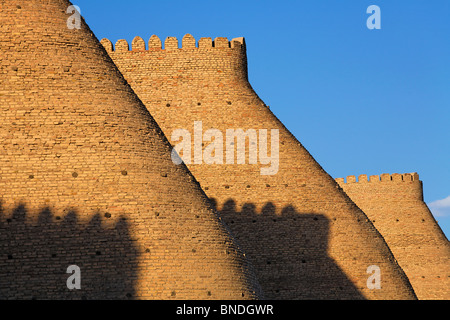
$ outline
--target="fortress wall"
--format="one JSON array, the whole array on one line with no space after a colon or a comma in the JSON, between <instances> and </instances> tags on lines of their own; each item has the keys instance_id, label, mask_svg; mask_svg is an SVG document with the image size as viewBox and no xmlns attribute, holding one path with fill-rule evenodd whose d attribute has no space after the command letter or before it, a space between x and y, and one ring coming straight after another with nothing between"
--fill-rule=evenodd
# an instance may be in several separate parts
<instances>
[{"instance_id":1,"label":"fortress wall","mask_svg":"<svg viewBox=\"0 0 450 320\"><path fill-rule=\"evenodd\" d=\"M131 46L124 40L118 40L113 48L111 41L105 39L101 41L110 55L124 71L125 76L133 72L133 76L126 79L142 99L163 110L170 107L175 112L181 111L181 103L199 107L203 104L224 102L229 96L229 87L240 88L248 85L247 62L244 38L237 38L229 42L226 38L201 38L197 44L193 36L187 35L182 39L181 44L175 37L169 37L164 41L164 50L161 40L155 35L150 38L147 46L143 39L137 36L133 41ZM196 91L194 96L190 91L193 86ZM158 95L154 94L154 88L158 88ZM178 125L184 125L185 121L180 121ZM148 72L135 72L138 70L145 70Z\"/></svg>"},{"instance_id":2,"label":"fortress wall","mask_svg":"<svg viewBox=\"0 0 450 320\"><path fill-rule=\"evenodd\" d=\"M422 182L416 172L411 174L386 174L370 176L360 175L357 181L355 176L336 179L339 184L350 197L366 214L383 236L388 244L395 257L409 278L419 299L450 299L450 247L448 241L423 200Z\"/></svg>"},{"instance_id":3,"label":"fortress wall","mask_svg":"<svg viewBox=\"0 0 450 320\"><path fill-rule=\"evenodd\" d=\"M186 166L175 166L170 159L170 144L153 118L125 80L87 25L82 20L81 29L69 29L67 25L69 1L64 0L0 1L0 150L0 299L254 299L262 296L258 283L241 249ZM81 267L81 290L69 290L65 284L70 275L65 272L70 264Z\"/></svg>"},{"instance_id":4,"label":"fortress wall","mask_svg":"<svg viewBox=\"0 0 450 320\"><path fill-rule=\"evenodd\" d=\"M147 47L142 39L136 38L130 48L122 39L113 47L109 40L101 40L104 46L130 85L144 103L173 145L180 141L172 139L172 133L181 127L193 134L195 121L202 121L203 130L216 129L225 135L227 129L279 130L279 168L275 175L261 175L261 169L269 166L261 163L249 164L249 139L245 141L246 153L246 164L219 164L188 164L189 168L215 205L252 262L266 297L270 299L409 299L416 297L406 276L396 262L384 240L365 215L347 196L301 144L282 124L252 89L248 81L246 48L244 39L229 42L223 38L194 40L187 34L179 46L174 38L167 38L164 50L157 36L152 36ZM367 289L367 267L378 264L384 274L382 290ZM199 147L205 152L212 140L207 140ZM191 141L192 151L196 144Z\"/></svg>"}]
</instances>

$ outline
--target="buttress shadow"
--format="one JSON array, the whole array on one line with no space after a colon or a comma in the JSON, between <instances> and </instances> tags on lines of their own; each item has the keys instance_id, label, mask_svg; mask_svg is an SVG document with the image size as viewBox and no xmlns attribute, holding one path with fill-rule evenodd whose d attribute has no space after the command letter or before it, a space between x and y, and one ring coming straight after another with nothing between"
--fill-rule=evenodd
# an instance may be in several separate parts
<instances>
[{"instance_id":1,"label":"buttress shadow","mask_svg":"<svg viewBox=\"0 0 450 320\"><path fill-rule=\"evenodd\" d=\"M287 300L306 299L323 300L334 299L364 299L364 297L342 270L328 254L329 222L328 218L321 214L299 213L291 206L283 207L281 215L277 215L275 205L270 202L266 203L260 213L256 212L254 204L250 203L243 204L241 212L236 210L236 202L229 198L218 211L249 258L253 266L266 298ZM210 197L213 206L217 208L217 200Z\"/></svg>"},{"instance_id":2,"label":"buttress shadow","mask_svg":"<svg viewBox=\"0 0 450 320\"><path fill-rule=\"evenodd\" d=\"M8 218L5 214L0 203L0 299L41 299L45 300L86 299L132 299L135 294L135 281L137 277L137 267L138 251L129 235L127 219L121 216L115 223L115 227L107 228L102 225L102 219L112 218L109 214L94 214L89 223L83 225L78 222L78 215L76 211L70 211L63 217L55 216L50 209L43 209L39 214L37 222L31 223L27 217L27 208L23 205L17 206ZM81 290L70 290L67 285L67 281L72 274L67 272L68 267L76 264L80 269Z\"/></svg>"}]
</instances>

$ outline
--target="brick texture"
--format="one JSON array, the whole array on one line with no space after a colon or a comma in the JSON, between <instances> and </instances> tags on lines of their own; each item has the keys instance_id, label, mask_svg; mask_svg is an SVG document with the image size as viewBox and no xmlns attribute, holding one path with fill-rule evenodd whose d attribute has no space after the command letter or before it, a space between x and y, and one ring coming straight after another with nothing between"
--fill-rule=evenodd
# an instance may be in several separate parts
<instances>
[{"instance_id":1,"label":"brick texture","mask_svg":"<svg viewBox=\"0 0 450 320\"><path fill-rule=\"evenodd\" d=\"M0 0L0 187L0 299L250 299L260 297L260 289L255 276L243 253L195 179L185 166L175 166L170 159L170 144L148 111L132 90L89 28L83 22L81 29L68 29L66 11L70 3L64 0ZM69 291L66 286L66 268L73 263L81 268L82 290Z\"/></svg>"},{"instance_id":2,"label":"brick texture","mask_svg":"<svg viewBox=\"0 0 450 320\"><path fill-rule=\"evenodd\" d=\"M410 174L386 174L370 176L360 175L357 181L355 176L348 176L346 182L344 178L335 179L351 198L366 214L383 236L398 262L408 277L419 299L450 299L450 244L423 200L422 184L417 173Z\"/></svg>"},{"instance_id":3,"label":"brick texture","mask_svg":"<svg viewBox=\"0 0 450 320\"><path fill-rule=\"evenodd\" d=\"M267 299L414 299L415 295L406 275L396 262L384 239L362 212L274 115L253 90L248 80L246 46L243 37L229 41L225 38L202 38L197 42L187 34L181 42L182 49L176 38L167 38L164 47L158 37L152 36L147 45L143 39L137 37L130 47L125 40L119 40L115 46L105 38L102 43L130 85L144 103L169 139L175 129L185 129L193 133L194 121L202 121L203 130L216 129L225 134L227 129L278 129L280 138L279 172L275 175L261 175L261 164L232 164L188 164L189 168L218 209L255 267L256 273ZM378 290L368 289L366 283L369 276L366 271L370 265L380 266L382 274L382 288ZM207 140L202 147L208 148ZM246 146L248 156L249 141Z\"/></svg>"}]
</instances>

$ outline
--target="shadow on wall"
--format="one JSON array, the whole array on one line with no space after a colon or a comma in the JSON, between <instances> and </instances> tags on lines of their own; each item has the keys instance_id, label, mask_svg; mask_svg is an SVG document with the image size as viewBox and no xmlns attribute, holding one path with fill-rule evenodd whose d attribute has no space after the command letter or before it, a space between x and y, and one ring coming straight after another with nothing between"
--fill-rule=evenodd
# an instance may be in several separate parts
<instances>
[{"instance_id":1,"label":"shadow on wall","mask_svg":"<svg viewBox=\"0 0 450 320\"><path fill-rule=\"evenodd\" d=\"M130 237L126 218L122 217L117 221L114 228L104 228L101 221L102 217L98 214L94 215L87 225L79 225L76 211L71 211L63 218L55 217L49 209L45 209L40 212L37 223L27 223L27 211L24 205L18 206L9 218L6 217L0 204L0 299L129 299L134 297L135 280L137 279L137 264L138 252ZM66 283L71 274L67 274L67 268L71 265L77 265L81 270L81 290L69 290Z\"/></svg>"},{"instance_id":2,"label":"shadow on wall","mask_svg":"<svg viewBox=\"0 0 450 320\"><path fill-rule=\"evenodd\" d=\"M327 253L329 228L329 221L325 216L318 214L298 213L291 205L284 208L281 215L276 215L275 205L270 202L266 203L261 212L257 215L254 204L245 204L240 212L236 210L236 204L234 200L228 200L219 211L225 222L230 228L243 249L248 255L254 267L266 298L287 300L302 299L365 299L364 297L335 262ZM212 205L217 207L217 199L211 198Z\"/></svg>"}]
</instances>

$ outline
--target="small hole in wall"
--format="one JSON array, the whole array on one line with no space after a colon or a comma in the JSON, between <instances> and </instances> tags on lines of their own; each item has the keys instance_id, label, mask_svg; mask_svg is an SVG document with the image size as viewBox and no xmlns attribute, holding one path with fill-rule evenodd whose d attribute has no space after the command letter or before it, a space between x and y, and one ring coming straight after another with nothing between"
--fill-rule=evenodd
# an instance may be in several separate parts
<instances>
[{"instance_id":1,"label":"small hole in wall","mask_svg":"<svg viewBox=\"0 0 450 320\"><path fill-rule=\"evenodd\" d=\"M176 291L172 291L171 296L174 297L176 296Z\"/></svg>"},{"instance_id":2,"label":"small hole in wall","mask_svg":"<svg viewBox=\"0 0 450 320\"><path fill-rule=\"evenodd\" d=\"M170 107L171 106L168 102L166 105L166 107Z\"/></svg>"},{"instance_id":3,"label":"small hole in wall","mask_svg":"<svg viewBox=\"0 0 450 320\"><path fill-rule=\"evenodd\" d=\"M145 251L146 253L150 253L150 249L147 248Z\"/></svg>"},{"instance_id":4,"label":"small hole in wall","mask_svg":"<svg viewBox=\"0 0 450 320\"><path fill-rule=\"evenodd\" d=\"M199 102L196 104L199 106L201 106L201 103Z\"/></svg>"},{"instance_id":5,"label":"small hole in wall","mask_svg":"<svg viewBox=\"0 0 450 320\"><path fill-rule=\"evenodd\" d=\"M101 255L101 252L100 251L96 251L96 255L99 256Z\"/></svg>"},{"instance_id":6,"label":"small hole in wall","mask_svg":"<svg viewBox=\"0 0 450 320\"><path fill-rule=\"evenodd\" d=\"M107 218L111 218L111 214L107 212L106 212L104 216Z\"/></svg>"},{"instance_id":7,"label":"small hole in wall","mask_svg":"<svg viewBox=\"0 0 450 320\"><path fill-rule=\"evenodd\" d=\"M302 260L302 263L306 263L306 260Z\"/></svg>"},{"instance_id":8,"label":"small hole in wall","mask_svg":"<svg viewBox=\"0 0 450 320\"><path fill-rule=\"evenodd\" d=\"M270 185L268 184L265 185L267 186L265 187L270 188Z\"/></svg>"},{"instance_id":9,"label":"small hole in wall","mask_svg":"<svg viewBox=\"0 0 450 320\"><path fill-rule=\"evenodd\" d=\"M60 216L56 216L55 219L57 220L61 220L61 217Z\"/></svg>"},{"instance_id":10,"label":"small hole in wall","mask_svg":"<svg viewBox=\"0 0 450 320\"><path fill-rule=\"evenodd\" d=\"M78 177L78 173L74 172L73 174L72 172L72 177L77 178Z\"/></svg>"},{"instance_id":11,"label":"small hole in wall","mask_svg":"<svg viewBox=\"0 0 450 320\"><path fill-rule=\"evenodd\" d=\"M29 179L34 179L34 175L29 175Z\"/></svg>"},{"instance_id":12,"label":"small hole in wall","mask_svg":"<svg viewBox=\"0 0 450 320\"><path fill-rule=\"evenodd\" d=\"M196 249L192 249L192 252L195 253L196 253Z\"/></svg>"},{"instance_id":13,"label":"small hole in wall","mask_svg":"<svg viewBox=\"0 0 450 320\"><path fill-rule=\"evenodd\" d=\"M12 68L13 71L17 72L18 71L18 67L14 66Z\"/></svg>"},{"instance_id":14,"label":"small hole in wall","mask_svg":"<svg viewBox=\"0 0 450 320\"><path fill-rule=\"evenodd\" d=\"M127 176L128 174L128 172L124 170L121 172L122 175Z\"/></svg>"},{"instance_id":15,"label":"small hole in wall","mask_svg":"<svg viewBox=\"0 0 450 320\"><path fill-rule=\"evenodd\" d=\"M207 294L209 296L213 295L212 294L211 291L208 291Z\"/></svg>"},{"instance_id":16,"label":"small hole in wall","mask_svg":"<svg viewBox=\"0 0 450 320\"><path fill-rule=\"evenodd\" d=\"M11 219L7 219L7 223L11 223L13 221Z\"/></svg>"},{"instance_id":17,"label":"small hole in wall","mask_svg":"<svg viewBox=\"0 0 450 320\"><path fill-rule=\"evenodd\" d=\"M13 259L13 256L12 255L8 255L8 259L11 260Z\"/></svg>"},{"instance_id":18,"label":"small hole in wall","mask_svg":"<svg viewBox=\"0 0 450 320\"><path fill-rule=\"evenodd\" d=\"M19 5L16 6L17 9L21 9L22 7Z\"/></svg>"},{"instance_id":19,"label":"small hole in wall","mask_svg":"<svg viewBox=\"0 0 450 320\"><path fill-rule=\"evenodd\" d=\"M318 218L316 217L314 217L314 221L318 221Z\"/></svg>"},{"instance_id":20,"label":"small hole in wall","mask_svg":"<svg viewBox=\"0 0 450 320\"><path fill-rule=\"evenodd\" d=\"M227 101L227 104L230 105L233 103L231 101Z\"/></svg>"}]
</instances>

